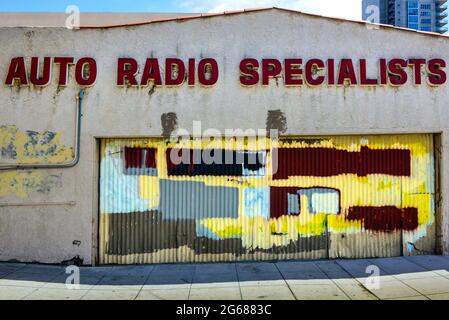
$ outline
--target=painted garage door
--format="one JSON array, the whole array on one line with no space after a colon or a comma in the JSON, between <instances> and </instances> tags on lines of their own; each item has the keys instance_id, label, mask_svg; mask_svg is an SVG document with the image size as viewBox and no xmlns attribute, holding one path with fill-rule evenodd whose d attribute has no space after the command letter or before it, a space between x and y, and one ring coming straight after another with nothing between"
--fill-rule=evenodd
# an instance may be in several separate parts
<instances>
[{"instance_id":1,"label":"painted garage door","mask_svg":"<svg viewBox=\"0 0 449 320\"><path fill-rule=\"evenodd\" d=\"M103 264L193 262L380 257L429 253L435 250L435 172L433 135L418 135L374 136L345 136L244 140L230 138L215 140L193 140L176 143L161 139L104 139L101 144L100 171L100 244L99 261Z\"/></svg>"}]
</instances>

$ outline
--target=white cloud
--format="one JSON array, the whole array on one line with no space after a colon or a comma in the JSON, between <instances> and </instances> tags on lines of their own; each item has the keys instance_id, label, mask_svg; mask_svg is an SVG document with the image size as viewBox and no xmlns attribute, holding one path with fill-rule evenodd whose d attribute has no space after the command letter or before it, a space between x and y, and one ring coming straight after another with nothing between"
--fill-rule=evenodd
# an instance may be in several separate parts
<instances>
[{"instance_id":1,"label":"white cloud","mask_svg":"<svg viewBox=\"0 0 449 320\"><path fill-rule=\"evenodd\" d=\"M180 7L196 12L219 12L249 8L260 7L278 7L297 10L312 13L329 16L338 17L349 19L361 20L361 0L181 0L177 2Z\"/></svg>"}]
</instances>

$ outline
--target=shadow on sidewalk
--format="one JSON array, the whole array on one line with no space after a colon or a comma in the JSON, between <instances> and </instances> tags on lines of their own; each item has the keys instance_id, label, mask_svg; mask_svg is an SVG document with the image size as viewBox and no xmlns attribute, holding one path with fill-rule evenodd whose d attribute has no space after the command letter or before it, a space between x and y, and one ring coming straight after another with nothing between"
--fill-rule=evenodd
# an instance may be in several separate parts
<instances>
[{"instance_id":1,"label":"shadow on sidewalk","mask_svg":"<svg viewBox=\"0 0 449 320\"><path fill-rule=\"evenodd\" d=\"M230 263L185 264L137 265L121 266L79 267L79 279L81 285L119 286L164 285L171 285L196 284L244 282L297 281L305 284L309 281L316 284L321 280L326 281L338 279L361 279L370 277L372 273L370 266L375 266L379 268L380 276L403 276L412 275L416 277L433 275L443 276L449 279L449 257L437 256L419 256L415 257L404 257L352 260L330 260ZM48 265L13 263L0 263L0 285L21 285L38 286L43 283L58 284L65 285L68 278L74 275L77 268L71 267Z\"/></svg>"}]
</instances>

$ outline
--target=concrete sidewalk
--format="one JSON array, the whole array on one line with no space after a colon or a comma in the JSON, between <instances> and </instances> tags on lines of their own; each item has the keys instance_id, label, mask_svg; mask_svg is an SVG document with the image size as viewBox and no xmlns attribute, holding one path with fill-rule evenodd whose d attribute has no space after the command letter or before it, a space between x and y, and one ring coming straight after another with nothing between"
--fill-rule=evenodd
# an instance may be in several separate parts
<instances>
[{"instance_id":1,"label":"concrete sidewalk","mask_svg":"<svg viewBox=\"0 0 449 320\"><path fill-rule=\"evenodd\" d=\"M80 289L68 290L65 283L68 276L64 267L14 263L0 263L0 299L108 299L131 299L208 300L212 299L223 300L273 300L338 299L342 300L385 299L449 299L449 257L435 256L419 256L361 260L342 260L302 261L267 263L235 263L172 265L89 267L80 267ZM367 269L372 264L380 269L380 288L372 288L369 284Z\"/></svg>"}]
</instances>

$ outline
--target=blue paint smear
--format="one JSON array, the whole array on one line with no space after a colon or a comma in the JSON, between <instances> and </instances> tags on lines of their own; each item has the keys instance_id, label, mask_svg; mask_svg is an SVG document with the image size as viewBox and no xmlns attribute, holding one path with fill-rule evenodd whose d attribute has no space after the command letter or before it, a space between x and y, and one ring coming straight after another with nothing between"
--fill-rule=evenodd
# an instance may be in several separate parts
<instances>
[{"instance_id":1,"label":"blue paint smear","mask_svg":"<svg viewBox=\"0 0 449 320\"><path fill-rule=\"evenodd\" d=\"M300 198L298 194L290 194L289 192L288 197L288 214L291 215L296 215L300 214Z\"/></svg>"},{"instance_id":2,"label":"blue paint smear","mask_svg":"<svg viewBox=\"0 0 449 320\"><path fill-rule=\"evenodd\" d=\"M101 161L100 176L100 212L105 214L118 213L145 212L154 209L149 207L149 201L146 199L140 199L139 194L139 176L126 175L122 173L123 168L121 159L108 156Z\"/></svg>"},{"instance_id":3,"label":"blue paint smear","mask_svg":"<svg viewBox=\"0 0 449 320\"><path fill-rule=\"evenodd\" d=\"M270 191L269 186L265 188L244 188L244 215L251 217L256 217L258 216L269 219L270 217L269 203L270 195Z\"/></svg>"},{"instance_id":4,"label":"blue paint smear","mask_svg":"<svg viewBox=\"0 0 449 320\"><path fill-rule=\"evenodd\" d=\"M157 169L155 168L133 168L131 167L124 170L126 175L145 176L152 176L156 177L158 174Z\"/></svg>"},{"instance_id":5,"label":"blue paint smear","mask_svg":"<svg viewBox=\"0 0 449 320\"><path fill-rule=\"evenodd\" d=\"M221 237L207 227L202 224L200 220L197 220L196 223L196 236L199 237L205 237L214 240L222 240L225 239Z\"/></svg>"},{"instance_id":6,"label":"blue paint smear","mask_svg":"<svg viewBox=\"0 0 449 320\"><path fill-rule=\"evenodd\" d=\"M309 212L314 214L318 213L333 214L338 214L340 210L340 198L339 191L333 189L323 188L314 188L310 189L300 190L299 193L301 195L306 195L308 199Z\"/></svg>"}]
</instances>

